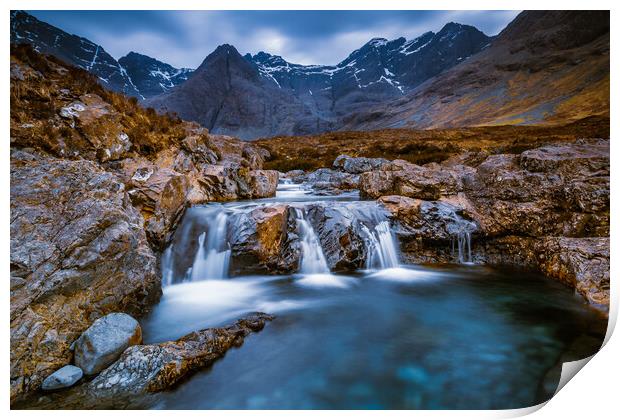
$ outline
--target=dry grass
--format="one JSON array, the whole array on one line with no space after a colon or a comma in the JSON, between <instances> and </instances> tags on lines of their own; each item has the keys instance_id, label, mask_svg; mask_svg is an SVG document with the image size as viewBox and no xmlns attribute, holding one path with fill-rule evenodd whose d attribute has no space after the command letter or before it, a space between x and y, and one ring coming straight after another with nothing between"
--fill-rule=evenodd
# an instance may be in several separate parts
<instances>
[{"instance_id":1,"label":"dry grass","mask_svg":"<svg viewBox=\"0 0 620 420\"><path fill-rule=\"evenodd\" d=\"M324 167L330 167L335 158L342 153L353 156L382 157L389 159L402 159L418 164L442 161L455 154L465 151L487 151L493 153L519 153L528 149L551 143L573 141L580 138L609 138L609 118L595 116L583 119L573 123L557 126L504 126L425 130L395 129L388 130L335 132L311 136L289 137L278 137L256 140L257 144L268 149L272 156L265 166L269 169L276 169L284 172L295 169L312 170Z\"/></svg>"},{"instance_id":2,"label":"dry grass","mask_svg":"<svg viewBox=\"0 0 620 420\"><path fill-rule=\"evenodd\" d=\"M61 138L66 147L73 150L82 150L90 147L79 131L70 127L68 122L58 116L60 109L85 94L97 94L120 115L120 123L129 137L136 152L149 155L178 143L185 135L185 128L182 120L175 116L167 114L163 115L158 114L151 108L146 109L140 106L137 100L103 88L97 81L96 77L81 69L69 65L52 56L45 56L36 52L28 45L11 45L11 60L30 68L43 77L37 77L35 73L24 80L11 79L11 134L13 146L41 149L53 154L58 154L58 139ZM27 130L19 129L23 125L33 125ZM69 94L60 93L64 89L69 90Z\"/></svg>"}]
</instances>

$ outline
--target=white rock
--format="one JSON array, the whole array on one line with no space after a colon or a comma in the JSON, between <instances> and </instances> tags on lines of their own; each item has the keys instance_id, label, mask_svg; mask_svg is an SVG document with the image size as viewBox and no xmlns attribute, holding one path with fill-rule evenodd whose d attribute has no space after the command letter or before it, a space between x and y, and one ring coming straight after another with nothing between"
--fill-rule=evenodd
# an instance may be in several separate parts
<instances>
[{"instance_id":1,"label":"white rock","mask_svg":"<svg viewBox=\"0 0 620 420\"><path fill-rule=\"evenodd\" d=\"M73 385L83 377L83 371L79 367L71 365L66 365L53 373L44 380L42 384L42 389L47 391L65 388L69 387Z\"/></svg>"},{"instance_id":2,"label":"white rock","mask_svg":"<svg viewBox=\"0 0 620 420\"><path fill-rule=\"evenodd\" d=\"M142 340L142 335L140 325L135 319L128 315L123 313L112 313L95 321L78 339L75 346L75 364L81 368L87 376L96 374L107 367L116 360L125 349L132 345L140 344Z\"/></svg>"}]
</instances>

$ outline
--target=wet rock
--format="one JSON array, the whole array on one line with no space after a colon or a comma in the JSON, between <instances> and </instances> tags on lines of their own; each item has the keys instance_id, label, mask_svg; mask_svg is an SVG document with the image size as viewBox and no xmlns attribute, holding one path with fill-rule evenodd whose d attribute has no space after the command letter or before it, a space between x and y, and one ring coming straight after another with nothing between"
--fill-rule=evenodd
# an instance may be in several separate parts
<instances>
[{"instance_id":1,"label":"wet rock","mask_svg":"<svg viewBox=\"0 0 620 420\"><path fill-rule=\"evenodd\" d=\"M299 262L300 254L297 234L295 232L295 220L293 210L287 205L279 204L259 207L248 213L237 213L231 216L230 225L236 227L230 231L229 243L232 251L232 261L231 266L234 273L275 272L289 273L296 270Z\"/></svg>"},{"instance_id":2,"label":"wet rock","mask_svg":"<svg viewBox=\"0 0 620 420\"><path fill-rule=\"evenodd\" d=\"M351 174L361 174L361 173L379 169L385 164L389 163L388 159L379 158L353 157L346 155L339 155L334 161L332 166L336 169Z\"/></svg>"},{"instance_id":3,"label":"wet rock","mask_svg":"<svg viewBox=\"0 0 620 420\"><path fill-rule=\"evenodd\" d=\"M242 345L245 337L251 333L260 331L273 317L263 313L256 313L239 320L233 325L222 328L211 328L193 332L177 340L156 344L130 346L123 353L120 358L91 381L65 391L53 402L40 402L33 406L37 408L78 408L82 409L129 408L143 408L140 403L152 394L170 388L189 375L198 370L209 366L224 355L230 348Z\"/></svg>"},{"instance_id":4,"label":"wet rock","mask_svg":"<svg viewBox=\"0 0 620 420\"><path fill-rule=\"evenodd\" d=\"M72 365L66 365L56 371L45 379L42 384L42 390L47 391L57 390L59 389L71 387L83 377L83 371L79 367Z\"/></svg>"},{"instance_id":5,"label":"wet rock","mask_svg":"<svg viewBox=\"0 0 620 420\"><path fill-rule=\"evenodd\" d=\"M135 319L128 315L123 313L111 313L95 321L78 339L75 344L75 364L87 375L92 375L96 374L114 362L123 351L128 347L142 342L142 334L140 325Z\"/></svg>"},{"instance_id":6,"label":"wet rock","mask_svg":"<svg viewBox=\"0 0 620 420\"><path fill-rule=\"evenodd\" d=\"M93 321L111 312L122 311L138 316L161 295L160 282L156 270L156 257L148 245L141 215L132 205L120 179L95 163L84 160L64 160L21 151L11 157L11 276L20 279L11 291L11 402L39 388L43 380L57 369L71 362L72 352L69 347Z\"/></svg>"},{"instance_id":7,"label":"wet rock","mask_svg":"<svg viewBox=\"0 0 620 420\"><path fill-rule=\"evenodd\" d=\"M484 262L495 264L508 264L536 269L544 274L558 279L571 286L589 302L607 312L609 305L610 260L609 253L609 237L587 238L546 237L538 238L515 236L505 236L488 241L484 244L483 257Z\"/></svg>"},{"instance_id":8,"label":"wet rock","mask_svg":"<svg viewBox=\"0 0 620 420\"><path fill-rule=\"evenodd\" d=\"M467 219L464 214L463 209L452 204L440 201L427 201L398 196L385 196L377 200L389 210L393 218L401 224L401 229L400 233L412 236L416 239L438 242L450 242L465 233L474 234L478 229L477 223Z\"/></svg>"},{"instance_id":9,"label":"wet rock","mask_svg":"<svg viewBox=\"0 0 620 420\"><path fill-rule=\"evenodd\" d=\"M361 227L357 220L356 216L349 208L341 206L336 207L322 204L316 204L306 207L307 216L319 239L330 270L336 271L349 270L363 267L366 260L366 250L363 237L360 231Z\"/></svg>"},{"instance_id":10,"label":"wet rock","mask_svg":"<svg viewBox=\"0 0 620 420\"><path fill-rule=\"evenodd\" d=\"M610 283L610 237L602 238L546 238L538 244L539 260L539 267L542 272L549 276L557 278L571 285L589 302L600 306L608 310L610 299L609 291Z\"/></svg>"}]
</instances>

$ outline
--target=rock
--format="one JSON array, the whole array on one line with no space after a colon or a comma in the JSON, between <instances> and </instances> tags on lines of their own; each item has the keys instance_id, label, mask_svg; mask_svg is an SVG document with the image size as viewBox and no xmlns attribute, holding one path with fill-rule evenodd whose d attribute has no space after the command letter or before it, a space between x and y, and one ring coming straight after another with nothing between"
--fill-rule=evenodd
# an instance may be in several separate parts
<instances>
[{"instance_id":1,"label":"rock","mask_svg":"<svg viewBox=\"0 0 620 420\"><path fill-rule=\"evenodd\" d=\"M330 270L337 271L356 269L363 267L366 261L366 250L363 237L360 231L361 227L356 216L349 208L342 206L332 206L321 204L312 204L306 208L307 217L314 229L319 239Z\"/></svg>"},{"instance_id":2,"label":"rock","mask_svg":"<svg viewBox=\"0 0 620 420\"><path fill-rule=\"evenodd\" d=\"M610 241L609 237L599 238L546 238L538 244L539 267L542 272L549 276L557 278L572 286L589 302L600 306L608 310L610 302Z\"/></svg>"},{"instance_id":3,"label":"rock","mask_svg":"<svg viewBox=\"0 0 620 420\"><path fill-rule=\"evenodd\" d=\"M298 175L295 179L296 182L303 182L315 190L322 191L328 191L336 193L340 191L344 191L358 188L359 180L359 176L341 172L326 168L322 168L302 176Z\"/></svg>"},{"instance_id":4,"label":"rock","mask_svg":"<svg viewBox=\"0 0 620 420\"><path fill-rule=\"evenodd\" d=\"M263 313L254 313L227 327L203 329L189 334L175 341L145 345L135 345L126 349L117 361L104 370L91 381L65 391L54 402L36 401L28 408L82 409L131 408L146 408L140 404L152 394L163 391L173 386L197 370L210 366L224 355L230 348L242 345L245 337L251 333L260 331L274 317Z\"/></svg>"},{"instance_id":5,"label":"rock","mask_svg":"<svg viewBox=\"0 0 620 420\"><path fill-rule=\"evenodd\" d=\"M345 155L339 155L334 161L332 166L335 168L350 174L359 174L381 168L385 164L389 163L388 159L380 158L352 157Z\"/></svg>"},{"instance_id":6,"label":"rock","mask_svg":"<svg viewBox=\"0 0 620 420\"><path fill-rule=\"evenodd\" d=\"M443 196L458 194L463 188L463 180L474 172L473 168L464 166L444 167L431 165L424 167L407 163L406 164L384 165L383 168L396 168L396 170L383 170L363 173L360 177L360 192L362 196L369 198L377 198L383 195L398 195L425 200L437 200Z\"/></svg>"},{"instance_id":7,"label":"rock","mask_svg":"<svg viewBox=\"0 0 620 420\"><path fill-rule=\"evenodd\" d=\"M279 176L278 172L274 170L253 170L249 172L249 185L250 193L248 198L265 198L274 196L277 188Z\"/></svg>"},{"instance_id":8,"label":"rock","mask_svg":"<svg viewBox=\"0 0 620 420\"><path fill-rule=\"evenodd\" d=\"M300 256L300 252L297 235L295 231L295 219L294 214L288 205L279 204L259 207L248 213L236 213L230 222L235 228L230 233L229 241L232 252L231 268L233 272L245 274L259 272L271 272L290 273L297 269Z\"/></svg>"},{"instance_id":9,"label":"rock","mask_svg":"<svg viewBox=\"0 0 620 420\"><path fill-rule=\"evenodd\" d=\"M42 384L42 390L49 391L71 387L83 377L83 371L79 367L72 365L66 365L56 371L45 379Z\"/></svg>"},{"instance_id":10,"label":"rock","mask_svg":"<svg viewBox=\"0 0 620 420\"><path fill-rule=\"evenodd\" d=\"M391 195L396 194L395 189L395 183L396 175L394 171L370 171L372 172L367 172L360 175L359 184L360 195L364 198L376 199L384 195Z\"/></svg>"},{"instance_id":11,"label":"rock","mask_svg":"<svg viewBox=\"0 0 620 420\"><path fill-rule=\"evenodd\" d=\"M21 151L11 155L11 253L11 277L17 278L11 291L11 398L12 402L39 388L44 378L70 362L73 354L69 347L93 321L111 312L120 311L139 317L161 294L159 277L156 270L156 257L148 245L141 216L131 203L121 180L95 163L84 160L64 160Z\"/></svg>"},{"instance_id":12,"label":"rock","mask_svg":"<svg viewBox=\"0 0 620 420\"><path fill-rule=\"evenodd\" d=\"M80 336L75 344L75 364L87 375L94 375L104 369L116 360L123 351L130 346L142 343L142 334L140 325L135 319L128 315L123 313L111 313L97 320Z\"/></svg>"},{"instance_id":13,"label":"rock","mask_svg":"<svg viewBox=\"0 0 620 420\"><path fill-rule=\"evenodd\" d=\"M607 312L609 305L610 258L608 237L589 238L544 237L538 238L515 236L507 236L490 240L484 244L483 261L492 264L508 264L536 269L546 275L558 279L572 287L590 303Z\"/></svg>"},{"instance_id":14,"label":"rock","mask_svg":"<svg viewBox=\"0 0 620 420\"><path fill-rule=\"evenodd\" d=\"M403 249L410 254L407 262L416 263L438 261L450 262L458 261L458 252L453 252L453 246L468 235L471 237L479 231L479 226L473 221L469 219L469 214L464 208L448 202L440 201L427 201L398 196L383 196L378 201L390 211L391 218L397 223L397 232Z\"/></svg>"}]
</instances>

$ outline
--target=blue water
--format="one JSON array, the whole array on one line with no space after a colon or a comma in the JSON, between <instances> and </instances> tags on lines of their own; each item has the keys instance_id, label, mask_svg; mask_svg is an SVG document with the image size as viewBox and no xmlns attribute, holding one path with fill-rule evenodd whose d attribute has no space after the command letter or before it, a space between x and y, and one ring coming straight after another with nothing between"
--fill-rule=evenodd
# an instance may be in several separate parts
<instances>
[{"instance_id":1,"label":"blue water","mask_svg":"<svg viewBox=\"0 0 620 420\"><path fill-rule=\"evenodd\" d=\"M585 335L601 343L606 321L571 290L558 282L528 272L476 266L445 266L432 268L412 267L376 272L360 272L345 276L264 276L181 284L166 288L161 302L142 324L146 342L175 339L194 329L225 325L249 311L264 311L278 316L263 331L249 336L241 347L230 351L210 368L197 373L171 391L159 395L153 408L176 409L504 409L530 406L542 402L541 381L571 343Z\"/></svg>"}]
</instances>

